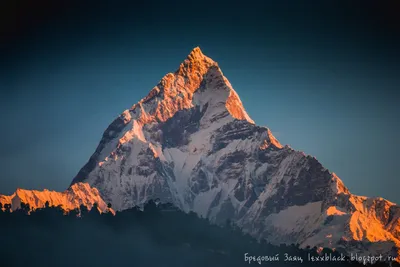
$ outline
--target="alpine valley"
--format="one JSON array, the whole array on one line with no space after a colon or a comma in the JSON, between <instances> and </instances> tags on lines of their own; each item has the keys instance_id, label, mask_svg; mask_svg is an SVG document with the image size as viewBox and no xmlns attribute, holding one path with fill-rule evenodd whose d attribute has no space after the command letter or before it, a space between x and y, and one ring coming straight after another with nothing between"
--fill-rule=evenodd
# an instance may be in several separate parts
<instances>
[{"instance_id":1,"label":"alpine valley","mask_svg":"<svg viewBox=\"0 0 400 267\"><path fill-rule=\"evenodd\" d=\"M339 177L322 166L317 159L279 143L268 128L256 125L246 112L239 97L223 74L217 63L208 57L197 47L192 51L175 72L166 74L147 96L117 117L105 131L97 149L73 180L70 187L64 192L17 190L12 196L0 196L1 204L11 204L13 210L18 209L21 201L29 204L32 209L43 207L48 200L51 205L61 205L67 211L83 204L89 207L98 202L101 210L106 209L106 203L111 203L113 209L119 211L142 205L152 199L172 203L185 212L194 211L198 216L209 219L212 223L223 224L229 219L246 232L259 239L264 239L273 244L298 244L302 247L329 247L348 254L398 256L400 252L400 206L381 198L370 198L351 194Z\"/></svg>"}]
</instances>

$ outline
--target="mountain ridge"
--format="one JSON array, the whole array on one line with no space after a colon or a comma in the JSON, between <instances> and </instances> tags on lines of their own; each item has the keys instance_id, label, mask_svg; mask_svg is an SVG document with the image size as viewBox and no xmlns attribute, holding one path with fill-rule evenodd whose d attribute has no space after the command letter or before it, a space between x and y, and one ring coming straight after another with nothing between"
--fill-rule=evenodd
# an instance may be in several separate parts
<instances>
[{"instance_id":1,"label":"mountain ridge","mask_svg":"<svg viewBox=\"0 0 400 267\"><path fill-rule=\"evenodd\" d=\"M76 209L83 205L87 207L90 210L96 202L99 211L103 212L107 211L107 205L101 197L99 191L95 188L90 187L90 185L86 183L76 183L63 192L52 191L45 189L41 191L37 190L27 190L18 188L13 194L7 196L5 195L0 195L0 202L3 207L9 203L11 210L16 210L21 208L21 204L29 204L30 209L34 210L46 207L46 202L48 202L49 206L54 207L60 206L64 211L68 211Z\"/></svg>"}]
</instances>

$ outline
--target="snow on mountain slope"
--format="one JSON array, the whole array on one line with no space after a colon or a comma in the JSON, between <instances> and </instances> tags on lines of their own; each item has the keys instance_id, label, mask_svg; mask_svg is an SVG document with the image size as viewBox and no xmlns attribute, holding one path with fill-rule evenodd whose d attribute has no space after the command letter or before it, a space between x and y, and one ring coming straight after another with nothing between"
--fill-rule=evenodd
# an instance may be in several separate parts
<instances>
[{"instance_id":1,"label":"snow on mountain slope","mask_svg":"<svg viewBox=\"0 0 400 267\"><path fill-rule=\"evenodd\" d=\"M79 207L83 205L90 209L92 208L94 203L98 203L98 209L103 212L107 210L107 204L102 199L97 189L95 188L91 188L89 184L85 183L76 183L63 192L50 191L46 189L42 191L32 190L17 189L15 193L9 196L0 195L0 203L4 206L6 204L11 204L11 209L14 210L21 208L21 203L29 204L30 208L34 209L43 208L45 207L46 202L49 202L49 206L62 206L63 210L68 211Z\"/></svg>"},{"instance_id":2,"label":"snow on mountain slope","mask_svg":"<svg viewBox=\"0 0 400 267\"><path fill-rule=\"evenodd\" d=\"M365 254L398 252L400 233L399 228L400 207L380 198L369 198L352 195L336 175L323 167L315 158L281 145L268 128L255 125L244 109L239 97L223 74L217 63L203 54L199 48L195 48L174 73L167 73L148 95L116 118L106 130L94 154L73 180L72 186L79 182L85 182L98 189L104 200L119 210L142 204L150 199L159 198L165 202L172 202L185 211L194 211L216 223L223 223L228 219L233 219L246 231L259 238L267 238L272 242L298 243L304 246L327 246Z\"/></svg>"}]
</instances>

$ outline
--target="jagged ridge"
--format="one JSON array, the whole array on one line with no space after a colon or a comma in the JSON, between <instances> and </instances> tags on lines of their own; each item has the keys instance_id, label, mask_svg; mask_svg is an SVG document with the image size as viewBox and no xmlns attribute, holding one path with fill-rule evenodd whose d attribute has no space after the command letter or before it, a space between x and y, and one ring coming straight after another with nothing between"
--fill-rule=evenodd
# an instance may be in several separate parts
<instances>
[{"instance_id":1,"label":"jagged ridge","mask_svg":"<svg viewBox=\"0 0 400 267\"><path fill-rule=\"evenodd\" d=\"M82 205L86 206L90 210L96 202L99 210L102 212L107 211L107 204L104 202L96 188L92 188L88 183L76 183L63 192L50 191L46 189L42 191L32 190L17 189L16 192L9 196L0 195L0 203L4 206L10 203L12 211L21 208L21 203L28 204L33 210L45 207L46 202L48 202L50 206L61 206L66 211L74 210Z\"/></svg>"}]
</instances>

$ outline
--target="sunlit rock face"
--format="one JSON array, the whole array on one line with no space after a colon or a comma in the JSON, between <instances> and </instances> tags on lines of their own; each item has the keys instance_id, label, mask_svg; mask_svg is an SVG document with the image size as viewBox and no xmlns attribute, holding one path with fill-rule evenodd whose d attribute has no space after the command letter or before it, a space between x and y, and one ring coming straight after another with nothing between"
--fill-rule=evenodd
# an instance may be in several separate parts
<instances>
[{"instance_id":1,"label":"sunlit rock face","mask_svg":"<svg viewBox=\"0 0 400 267\"><path fill-rule=\"evenodd\" d=\"M399 206L380 198L369 198L352 195L339 178L320 164L317 159L280 144L268 128L256 125L246 112L239 97L223 74L217 63L203 54L199 48L195 48L174 73L167 73L148 95L116 118L106 130L95 152L73 180L71 188L82 182L98 189L105 203L110 202L115 209L122 210L158 198L164 202L171 202L185 211L192 211L216 223L223 223L230 218L246 231L258 238L266 238L273 243L298 243L302 246L330 247L360 254L396 254L400 245Z\"/></svg>"},{"instance_id":2,"label":"sunlit rock face","mask_svg":"<svg viewBox=\"0 0 400 267\"><path fill-rule=\"evenodd\" d=\"M45 207L47 201L50 207L54 207L61 206L64 211L69 211L78 208L83 205L90 210L96 202L99 211L103 212L107 211L107 204L104 202L96 188L92 188L88 183L76 183L63 192L50 191L46 189L42 191L32 190L17 189L16 192L9 196L0 195L0 202L3 207L7 204L11 204L11 210L14 211L21 208L21 203L28 204L32 210Z\"/></svg>"}]
</instances>

